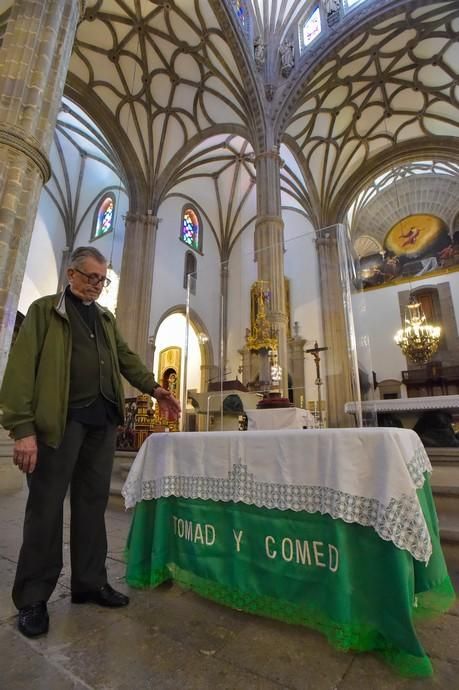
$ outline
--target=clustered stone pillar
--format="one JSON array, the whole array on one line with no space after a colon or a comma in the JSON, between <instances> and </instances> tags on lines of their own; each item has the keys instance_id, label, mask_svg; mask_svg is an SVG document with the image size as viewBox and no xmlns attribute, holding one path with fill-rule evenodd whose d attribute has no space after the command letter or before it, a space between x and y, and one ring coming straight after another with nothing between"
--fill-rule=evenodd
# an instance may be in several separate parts
<instances>
[{"instance_id":1,"label":"clustered stone pillar","mask_svg":"<svg viewBox=\"0 0 459 690\"><path fill-rule=\"evenodd\" d=\"M278 362L282 369L281 391L283 396L287 396L288 386L287 316L286 311L284 269L284 238L283 234L284 224L281 216L280 177L281 159L276 148L256 155L257 187L257 219L255 225L255 258L258 268L258 279L268 281L271 287L271 300L270 321L277 332L278 346Z\"/></svg>"},{"instance_id":2,"label":"clustered stone pillar","mask_svg":"<svg viewBox=\"0 0 459 690\"><path fill-rule=\"evenodd\" d=\"M126 217L125 240L116 313L117 321L121 332L128 345L152 368L151 348L148 342L151 305L153 264L154 260L157 228L159 219L151 214L143 214L129 213ZM126 397L138 396L138 391L126 385L125 389Z\"/></svg>"},{"instance_id":3,"label":"clustered stone pillar","mask_svg":"<svg viewBox=\"0 0 459 690\"><path fill-rule=\"evenodd\" d=\"M340 275L337 227L332 227L321 230L317 233L316 244L318 255L320 279L322 315L324 330L325 345L328 349L326 353L327 424L330 427L343 427L354 426L352 415L344 413L344 406L346 402L353 400L352 385L352 375L349 357L349 348L347 335Z\"/></svg>"},{"instance_id":4,"label":"clustered stone pillar","mask_svg":"<svg viewBox=\"0 0 459 690\"><path fill-rule=\"evenodd\" d=\"M64 290L68 284L67 275L67 270L70 260L73 249L66 246L62 251L62 256L60 266L59 276L58 283L58 291Z\"/></svg>"},{"instance_id":5,"label":"clustered stone pillar","mask_svg":"<svg viewBox=\"0 0 459 690\"><path fill-rule=\"evenodd\" d=\"M225 373L227 362L228 341L227 343L228 334L228 262L224 259L221 264L220 271L220 337L219 360L220 380L223 381L225 377Z\"/></svg>"},{"instance_id":6,"label":"clustered stone pillar","mask_svg":"<svg viewBox=\"0 0 459 690\"><path fill-rule=\"evenodd\" d=\"M10 346L31 236L42 186L50 178L50 167L47 157L51 144L78 21L85 4L80 0L15 0L12 5L0 50L0 381L3 375Z\"/></svg>"},{"instance_id":7,"label":"clustered stone pillar","mask_svg":"<svg viewBox=\"0 0 459 690\"><path fill-rule=\"evenodd\" d=\"M289 369L295 386L293 392L293 401L296 407L306 407L305 394L305 388L304 384L305 380L304 371L304 360L305 356L304 352L304 348L306 344L306 340L295 335L295 337L290 340L289 351L289 361L290 365Z\"/></svg>"}]
</instances>

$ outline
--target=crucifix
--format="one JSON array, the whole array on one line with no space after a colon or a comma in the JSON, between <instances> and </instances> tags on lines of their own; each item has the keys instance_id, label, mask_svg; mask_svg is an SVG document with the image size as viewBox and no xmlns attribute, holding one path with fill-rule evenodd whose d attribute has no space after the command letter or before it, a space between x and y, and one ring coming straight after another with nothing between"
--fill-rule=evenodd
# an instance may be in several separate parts
<instances>
[{"instance_id":1,"label":"crucifix","mask_svg":"<svg viewBox=\"0 0 459 690\"><path fill-rule=\"evenodd\" d=\"M305 352L311 354L314 358L315 363L316 367L316 376L315 385L317 386L318 394L319 420L320 429L323 425L322 405L321 396L321 387L322 383L320 372L320 358L319 354L320 352L328 350L328 347L319 347L317 341L315 341L314 348L307 349Z\"/></svg>"}]
</instances>

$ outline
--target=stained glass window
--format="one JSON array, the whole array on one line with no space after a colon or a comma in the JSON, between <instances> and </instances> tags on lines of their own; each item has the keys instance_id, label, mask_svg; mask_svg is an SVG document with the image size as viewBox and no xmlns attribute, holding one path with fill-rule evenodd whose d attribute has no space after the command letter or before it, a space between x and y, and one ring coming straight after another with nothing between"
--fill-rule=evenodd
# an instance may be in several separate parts
<instances>
[{"instance_id":1,"label":"stained glass window","mask_svg":"<svg viewBox=\"0 0 459 690\"><path fill-rule=\"evenodd\" d=\"M93 239L98 238L112 231L113 229L115 201L113 195L106 195L100 204L95 217L95 226L93 230Z\"/></svg>"},{"instance_id":2,"label":"stained glass window","mask_svg":"<svg viewBox=\"0 0 459 690\"><path fill-rule=\"evenodd\" d=\"M196 212L191 208L185 208L183 212L183 217L181 231L181 240L195 250L200 251L201 249L201 241L200 224Z\"/></svg>"},{"instance_id":3,"label":"stained glass window","mask_svg":"<svg viewBox=\"0 0 459 690\"><path fill-rule=\"evenodd\" d=\"M302 34L302 42L303 46L307 46L320 34L321 30L321 23L320 10L318 5L314 11L310 14L302 26L301 30Z\"/></svg>"},{"instance_id":4,"label":"stained glass window","mask_svg":"<svg viewBox=\"0 0 459 690\"><path fill-rule=\"evenodd\" d=\"M245 0L233 0L233 6L240 23L244 31L247 32L249 27L249 21L248 12Z\"/></svg>"}]
</instances>

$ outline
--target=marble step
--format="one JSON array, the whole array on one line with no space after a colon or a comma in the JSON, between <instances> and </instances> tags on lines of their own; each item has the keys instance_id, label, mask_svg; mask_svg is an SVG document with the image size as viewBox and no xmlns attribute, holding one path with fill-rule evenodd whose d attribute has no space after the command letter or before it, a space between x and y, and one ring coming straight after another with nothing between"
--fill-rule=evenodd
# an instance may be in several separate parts
<instances>
[{"instance_id":1,"label":"marble step","mask_svg":"<svg viewBox=\"0 0 459 690\"><path fill-rule=\"evenodd\" d=\"M431 480L431 485L440 526L440 536L443 544L450 544L456 548L459 544L459 448L443 449L427 449L431 460L433 469Z\"/></svg>"},{"instance_id":2,"label":"marble step","mask_svg":"<svg viewBox=\"0 0 459 690\"><path fill-rule=\"evenodd\" d=\"M121 479L123 483L127 477L130 468L137 454L136 452L132 451L118 451L118 449L115 453L113 469L113 477L116 478Z\"/></svg>"},{"instance_id":3,"label":"marble step","mask_svg":"<svg viewBox=\"0 0 459 690\"><path fill-rule=\"evenodd\" d=\"M450 466L455 464L459 465L459 447L450 448L446 448L438 447L440 448L427 447L426 450L431 462L433 466L438 465L436 464Z\"/></svg>"},{"instance_id":4,"label":"marble step","mask_svg":"<svg viewBox=\"0 0 459 690\"><path fill-rule=\"evenodd\" d=\"M459 545L459 515L446 514L439 511L438 515L440 527L440 532L441 542Z\"/></svg>"},{"instance_id":5,"label":"marble step","mask_svg":"<svg viewBox=\"0 0 459 690\"><path fill-rule=\"evenodd\" d=\"M459 545L459 454L458 449L428 449L428 451L435 450L436 454L429 453L433 469L431 479L431 485L440 526L440 534L442 543L449 543L455 547Z\"/></svg>"},{"instance_id":6,"label":"marble step","mask_svg":"<svg viewBox=\"0 0 459 690\"><path fill-rule=\"evenodd\" d=\"M110 495L113 496L117 496L115 495L121 496L121 490L123 486L124 482L124 479L119 476L112 476L110 484Z\"/></svg>"},{"instance_id":7,"label":"marble step","mask_svg":"<svg viewBox=\"0 0 459 690\"><path fill-rule=\"evenodd\" d=\"M438 514L447 515L451 516L456 514L457 521L459 526L459 486L457 485L449 486L432 484L432 490L437 511Z\"/></svg>"},{"instance_id":8,"label":"marble step","mask_svg":"<svg viewBox=\"0 0 459 690\"><path fill-rule=\"evenodd\" d=\"M128 475L130 469L132 465L132 462L121 462L119 466L119 475L122 479L124 483Z\"/></svg>"}]
</instances>

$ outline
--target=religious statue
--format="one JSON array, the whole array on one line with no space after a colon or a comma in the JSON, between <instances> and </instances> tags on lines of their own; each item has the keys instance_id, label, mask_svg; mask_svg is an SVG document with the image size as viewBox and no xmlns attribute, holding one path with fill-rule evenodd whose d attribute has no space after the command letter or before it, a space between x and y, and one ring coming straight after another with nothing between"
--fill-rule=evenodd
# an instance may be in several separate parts
<instances>
[{"instance_id":1,"label":"religious statue","mask_svg":"<svg viewBox=\"0 0 459 690\"><path fill-rule=\"evenodd\" d=\"M176 395L177 376L175 372L171 372L168 378L168 384L167 388L175 398L177 396Z\"/></svg>"},{"instance_id":2,"label":"religious statue","mask_svg":"<svg viewBox=\"0 0 459 690\"><path fill-rule=\"evenodd\" d=\"M258 71L262 70L265 63L266 57L265 52L266 44L262 40L262 39L259 35L254 42L254 60Z\"/></svg>"},{"instance_id":3,"label":"religious statue","mask_svg":"<svg viewBox=\"0 0 459 690\"><path fill-rule=\"evenodd\" d=\"M327 23L330 25L339 18L340 8L340 0L322 0L323 8L324 6L325 15L327 18Z\"/></svg>"},{"instance_id":4,"label":"religious statue","mask_svg":"<svg viewBox=\"0 0 459 690\"><path fill-rule=\"evenodd\" d=\"M318 416L319 428L323 428L323 413L322 408L321 387L323 383L321 378L320 365L320 353L328 350L328 347L319 347L317 341L315 341L314 348L310 348L304 351L309 354L313 356L316 368L316 374L315 385L317 386L318 402Z\"/></svg>"},{"instance_id":5,"label":"religious statue","mask_svg":"<svg viewBox=\"0 0 459 690\"><path fill-rule=\"evenodd\" d=\"M287 78L290 74L294 66L295 61L294 58L294 45L292 40L286 39L281 44L279 48L280 57L281 61L281 75Z\"/></svg>"},{"instance_id":6,"label":"religious statue","mask_svg":"<svg viewBox=\"0 0 459 690\"><path fill-rule=\"evenodd\" d=\"M270 84L265 84L265 94L268 101L272 101L276 89L275 85L268 83Z\"/></svg>"}]
</instances>

